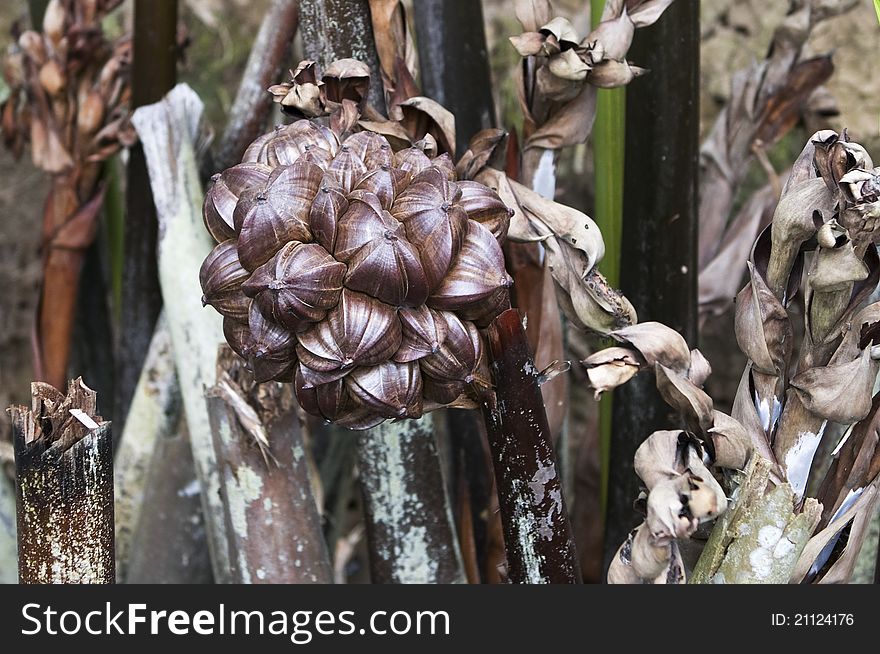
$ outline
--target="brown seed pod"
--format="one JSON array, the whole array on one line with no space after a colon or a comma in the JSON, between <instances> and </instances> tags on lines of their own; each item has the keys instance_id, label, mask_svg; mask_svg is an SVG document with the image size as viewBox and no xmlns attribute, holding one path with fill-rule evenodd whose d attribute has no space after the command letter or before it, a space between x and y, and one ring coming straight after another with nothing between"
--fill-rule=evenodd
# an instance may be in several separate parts
<instances>
[{"instance_id":1,"label":"brown seed pod","mask_svg":"<svg viewBox=\"0 0 880 654\"><path fill-rule=\"evenodd\" d=\"M406 238L404 227L387 211L383 209L379 200L374 194L363 191L356 191L349 195L350 204L348 210L339 223L335 253L336 258L349 266L345 282L348 288L364 292L393 306L417 306L425 302L428 295L427 278L417 251Z\"/></svg>"},{"instance_id":2,"label":"brown seed pod","mask_svg":"<svg viewBox=\"0 0 880 654\"><path fill-rule=\"evenodd\" d=\"M330 381L317 385L310 381L307 374L304 374L304 369L308 370L299 362L295 367L294 384L295 393L304 410L311 414L332 422L339 416L339 411L345 403L345 385L342 378Z\"/></svg>"},{"instance_id":3,"label":"brown seed pod","mask_svg":"<svg viewBox=\"0 0 880 654\"><path fill-rule=\"evenodd\" d=\"M437 351L425 357L420 363L425 373L439 380L459 381L470 383L482 354L482 339L476 327L471 323L462 320L452 312L437 312L437 316L446 323L447 331L446 337L441 346Z\"/></svg>"},{"instance_id":4,"label":"brown seed pod","mask_svg":"<svg viewBox=\"0 0 880 654\"><path fill-rule=\"evenodd\" d=\"M408 175L403 171L385 165L366 173L355 186L355 190L361 190L372 193L377 196L383 209L390 210L395 199L404 187L408 180Z\"/></svg>"},{"instance_id":5,"label":"brown seed pod","mask_svg":"<svg viewBox=\"0 0 880 654\"><path fill-rule=\"evenodd\" d=\"M324 173L320 167L302 158L292 165L276 168L267 181L265 195L269 204L284 223L283 230L277 232L280 237L306 242L312 240L309 228L309 215L312 202L322 184Z\"/></svg>"},{"instance_id":6,"label":"brown seed pod","mask_svg":"<svg viewBox=\"0 0 880 654\"><path fill-rule=\"evenodd\" d=\"M331 253L335 250L338 223L348 209L349 204L345 194L333 175L326 173L322 180L320 188L314 198L309 214L309 227L316 241Z\"/></svg>"},{"instance_id":7,"label":"brown seed pod","mask_svg":"<svg viewBox=\"0 0 880 654\"><path fill-rule=\"evenodd\" d=\"M422 414L422 381L419 367L415 362L401 363L387 361L375 366L358 368L345 378L346 386L351 393L374 412L386 418L419 418Z\"/></svg>"},{"instance_id":8,"label":"brown seed pod","mask_svg":"<svg viewBox=\"0 0 880 654\"><path fill-rule=\"evenodd\" d=\"M257 155L257 161L273 167L292 165L300 156L314 148L319 148L328 151L331 156L335 156L339 148L339 142L336 136L329 128L305 120L301 120L288 125L283 125L276 127L274 134L262 143Z\"/></svg>"},{"instance_id":9,"label":"brown seed pod","mask_svg":"<svg viewBox=\"0 0 880 654\"><path fill-rule=\"evenodd\" d=\"M279 378L292 369L296 361L295 353L296 339L294 333L265 318L257 307L256 303L252 302L248 318L248 327L250 334L250 339L244 349L248 366L253 373L255 381L259 383Z\"/></svg>"},{"instance_id":10,"label":"brown seed pod","mask_svg":"<svg viewBox=\"0 0 880 654\"><path fill-rule=\"evenodd\" d=\"M449 311L465 312L466 316L476 316L486 319L485 313L487 309L489 314L502 306L508 287L512 284L512 280L505 270L503 254L497 240L487 228L474 221L468 221L468 228L464 243L449 272L428 300L428 305L434 308Z\"/></svg>"},{"instance_id":11,"label":"brown seed pod","mask_svg":"<svg viewBox=\"0 0 880 654\"><path fill-rule=\"evenodd\" d=\"M205 220L214 235L227 242L205 263L206 296L232 317L224 317L224 333L233 348L262 379L291 380L300 403L310 414L352 429L365 429L388 419L417 416L442 406L472 407L482 388L490 385L485 349L477 325L484 325L509 304L507 276L498 242L504 238L510 214L493 191L473 181L460 187L449 155L437 157L438 143L431 135L396 154L382 131L371 131L367 121L341 144L326 128L301 120L254 141L245 153L246 162L217 177L205 205ZM347 115L329 122L339 134L359 127L350 99L339 111ZM240 304L229 305L230 297L238 283ZM291 90L276 87L276 95Z\"/></svg>"},{"instance_id":12,"label":"brown seed pod","mask_svg":"<svg viewBox=\"0 0 880 654\"><path fill-rule=\"evenodd\" d=\"M302 322L315 322L321 320L329 309L337 304L346 270L345 265L337 261L320 245L314 243L306 244L295 242L287 243L270 261L256 269L242 287L245 294L252 298L264 316L290 330L297 330Z\"/></svg>"},{"instance_id":13,"label":"brown seed pod","mask_svg":"<svg viewBox=\"0 0 880 654\"><path fill-rule=\"evenodd\" d=\"M443 172L432 166L414 177L410 185L395 201L391 211L392 215L405 225L408 240L419 249L430 289L436 289L448 271L461 248L467 229L468 220L465 211L455 203L460 195L457 186L447 180Z\"/></svg>"},{"instance_id":14,"label":"brown seed pod","mask_svg":"<svg viewBox=\"0 0 880 654\"><path fill-rule=\"evenodd\" d=\"M395 152L393 159L393 166L413 176L417 175L424 170L432 166L431 160L420 148L413 147Z\"/></svg>"},{"instance_id":15,"label":"brown seed pod","mask_svg":"<svg viewBox=\"0 0 880 654\"><path fill-rule=\"evenodd\" d=\"M335 176L345 193L349 193L367 172L366 166L360 157L347 145L342 145L340 149L340 153L334 158L328 170Z\"/></svg>"},{"instance_id":16,"label":"brown seed pod","mask_svg":"<svg viewBox=\"0 0 880 654\"><path fill-rule=\"evenodd\" d=\"M394 356L394 360L401 363L417 360L434 353L438 351L446 339L448 328L446 320L441 313L422 305L414 309L401 308L398 313L402 328L402 344Z\"/></svg>"},{"instance_id":17,"label":"brown seed pod","mask_svg":"<svg viewBox=\"0 0 880 654\"><path fill-rule=\"evenodd\" d=\"M369 296L344 289L336 307L328 312L326 319L300 332L297 352L303 363L314 370L326 372L360 366L375 365L390 358L399 347L402 339L400 323L394 310L388 305Z\"/></svg>"},{"instance_id":18,"label":"brown seed pod","mask_svg":"<svg viewBox=\"0 0 880 654\"><path fill-rule=\"evenodd\" d=\"M363 131L350 135L343 144L371 170L386 165L390 166L392 163L393 153L387 140L375 132Z\"/></svg>"},{"instance_id":19,"label":"brown seed pod","mask_svg":"<svg viewBox=\"0 0 880 654\"><path fill-rule=\"evenodd\" d=\"M491 232L499 242L503 242L509 227L512 212L501 200L497 193L483 184L471 181L461 181L457 183L461 194L458 203L465 211L470 219L479 222Z\"/></svg>"},{"instance_id":20,"label":"brown seed pod","mask_svg":"<svg viewBox=\"0 0 880 654\"><path fill-rule=\"evenodd\" d=\"M203 292L202 305L210 305L222 315L240 321L247 321L251 301L243 292L242 285L249 275L239 262L235 240L228 240L217 245L202 264L200 271L200 281Z\"/></svg>"},{"instance_id":21,"label":"brown seed pod","mask_svg":"<svg viewBox=\"0 0 880 654\"><path fill-rule=\"evenodd\" d=\"M238 249L240 262L248 271L252 271L272 258L284 243L291 240L308 240L308 235L299 230L288 230L283 218L277 214L268 202L263 189L253 189L243 193L234 211L233 218L238 236Z\"/></svg>"},{"instance_id":22,"label":"brown seed pod","mask_svg":"<svg viewBox=\"0 0 880 654\"><path fill-rule=\"evenodd\" d=\"M223 320L223 331L226 341L234 352L244 359L247 359L250 345L252 341L248 324L247 317L243 320L239 320L226 316ZM248 316L250 311L250 304L248 307Z\"/></svg>"},{"instance_id":23,"label":"brown seed pod","mask_svg":"<svg viewBox=\"0 0 880 654\"><path fill-rule=\"evenodd\" d=\"M234 225L233 214L240 196L247 190L262 188L273 170L264 164L252 163L243 163L232 167L219 174L214 176L212 185L208 190L203 207L203 216L206 227L217 242L221 242L236 236Z\"/></svg>"}]
</instances>

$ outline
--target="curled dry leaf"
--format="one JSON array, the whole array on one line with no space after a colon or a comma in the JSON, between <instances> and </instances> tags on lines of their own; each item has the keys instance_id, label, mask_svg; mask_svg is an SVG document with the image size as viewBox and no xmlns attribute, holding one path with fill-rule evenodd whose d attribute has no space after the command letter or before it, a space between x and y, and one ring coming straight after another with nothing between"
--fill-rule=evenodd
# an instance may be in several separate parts
<instances>
[{"instance_id":1,"label":"curled dry leaf","mask_svg":"<svg viewBox=\"0 0 880 654\"><path fill-rule=\"evenodd\" d=\"M786 371L791 355L793 339L793 332L787 312L778 298L770 289L752 262L747 262L751 282L739 294L736 301L735 332L740 349L747 355L752 362L754 369L767 374L781 374Z\"/></svg>"},{"instance_id":2,"label":"curled dry leaf","mask_svg":"<svg viewBox=\"0 0 880 654\"><path fill-rule=\"evenodd\" d=\"M663 324L651 321L632 325L616 330L609 335L617 341L629 344L639 351L649 366L659 364L686 375L691 365L691 352L685 340L679 333Z\"/></svg>"},{"instance_id":3,"label":"curled dry leaf","mask_svg":"<svg viewBox=\"0 0 880 654\"><path fill-rule=\"evenodd\" d=\"M610 347L599 351L591 355L582 362L587 370L588 377L596 399L604 392L615 388L625 383L648 364L636 349L621 347Z\"/></svg>"},{"instance_id":4,"label":"curled dry leaf","mask_svg":"<svg viewBox=\"0 0 880 654\"><path fill-rule=\"evenodd\" d=\"M795 376L791 381L791 385L803 404L808 410L824 419L844 424L856 422L866 416L870 410L874 384L880 365L871 355L871 348L865 348L858 357L851 361L808 369Z\"/></svg>"},{"instance_id":5,"label":"curled dry leaf","mask_svg":"<svg viewBox=\"0 0 880 654\"><path fill-rule=\"evenodd\" d=\"M504 204L513 209L508 235L511 240L523 242L540 242L544 245L550 270L557 287L561 306L571 321L602 334L635 322L635 311L625 298L609 286L595 270L595 266L604 254L604 242L595 223L585 214L546 199L530 189L509 179L503 172L485 166L476 176L477 181L496 191Z\"/></svg>"},{"instance_id":6,"label":"curled dry leaf","mask_svg":"<svg viewBox=\"0 0 880 654\"><path fill-rule=\"evenodd\" d=\"M446 153L455 154L455 119L453 114L437 102L427 97L417 96L400 103L402 118L400 122L412 141L416 141L429 135L435 139L439 148L438 154Z\"/></svg>"},{"instance_id":7,"label":"curled dry leaf","mask_svg":"<svg viewBox=\"0 0 880 654\"><path fill-rule=\"evenodd\" d=\"M741 423L725 413L715 410L713 414L713 426L708 430L714 445L715 454L714 464L720 467L743 471L753 451L753 447L747 431Z\"/></svg>"},{"instance_id":8,"label":"curled dry leaf","mask_svg":"<svg viewBox=\"0 0 880 654\"><path fill-rule=\"evenodd\" d=\"M657 388L666 403L673 407L684 417L685 421L693 431L703 434L707 434L713 423L713 403L710 397L683 376L658 363L655 368L657 377Z\"/></svg>"}]
</instances>

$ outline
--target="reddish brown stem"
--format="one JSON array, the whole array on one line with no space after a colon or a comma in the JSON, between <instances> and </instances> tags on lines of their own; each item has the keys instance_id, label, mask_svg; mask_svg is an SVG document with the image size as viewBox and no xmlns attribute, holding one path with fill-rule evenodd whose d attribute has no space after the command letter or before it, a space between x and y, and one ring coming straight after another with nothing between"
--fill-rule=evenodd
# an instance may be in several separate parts
<instances>
[{"instance_id":1,"label":"reddish brown stem","mask_svg":"<svg viewBox=\"0 0 880 654\"><path fill-rule=\"evenodd\" d=\"M494 468L507 555L508 577L513 583L579 583L581 577L552 444L552 438L539 385L539 374L534 365L519 311L510 308L495 319L488 330L494 380L497 391L484 397L483 406Z\"/></svg>"},{"instance_id":2,"label":"reddish brown stem","mask_svg":"<svg viewBox=\"0 0 880 654\"><path fill-rule=\"evenodd\" d=\"M77 182L76 175L55 177L44 210L44 244L43 277L37 313L34 347L36 377L57 388L63 387L66 380L71 347L71 336L76 315L79 280L86 250L94 239L98 214L103 198L103 189L98 189L86 203L80 205L76 190Z\"/></svg>"}]
</instances>

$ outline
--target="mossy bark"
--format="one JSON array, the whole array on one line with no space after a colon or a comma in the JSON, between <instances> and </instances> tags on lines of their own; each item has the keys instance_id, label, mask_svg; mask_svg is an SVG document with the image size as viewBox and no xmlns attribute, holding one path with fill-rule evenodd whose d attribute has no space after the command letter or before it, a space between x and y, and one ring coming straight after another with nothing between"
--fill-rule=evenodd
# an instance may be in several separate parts
<instances>
[{"instance_id":1,"label":"mossy bark","mask_svg":"<svg viewBox=\"0 0 880 654\"><path fill-rule=\"evenodd\" d=\"M772 464L755 455L750 462L739 487L734 494L731 508L718 520L688 583L779 584L788 583L795 566L821 515L821 505L809 498L800 511L795 511L795 497L789 484L776 485L768 489Z\"/></svg>"},{"instance_id":2,"label":"mossy bark","mask_svg":"<svg viewBox=\"0 0 880 654\"><path fill-rule=\"evenodd\" d=\"M428 414L419 419L385 423L358 436L358 469L365 501L372 582L377 583L464 583L465 576L434 434L434 415Z\"/></svg>"}]
</instances>

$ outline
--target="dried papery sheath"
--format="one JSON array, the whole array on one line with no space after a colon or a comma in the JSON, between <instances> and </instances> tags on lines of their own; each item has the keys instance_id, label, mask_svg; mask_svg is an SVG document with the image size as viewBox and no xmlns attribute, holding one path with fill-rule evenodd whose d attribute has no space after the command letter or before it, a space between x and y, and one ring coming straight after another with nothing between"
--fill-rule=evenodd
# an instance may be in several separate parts
<instances>
[{"instance_id":1,"label":"dried papery sheath","mask_svg":"<svg viewBox=\"0 0 880 654\"><path fill-rule=\"evenodd\" d=\"M12 417L17 480L17 524L20 582L30 584L57 583L91 583L106 584L115 582L113 486L113 466L110 424L96 414L96 395L80 379L69 382L66 394L44 383L35 382L31 388L32 408L13 406L8 411Z\"/></svg>"}]
</instances>

